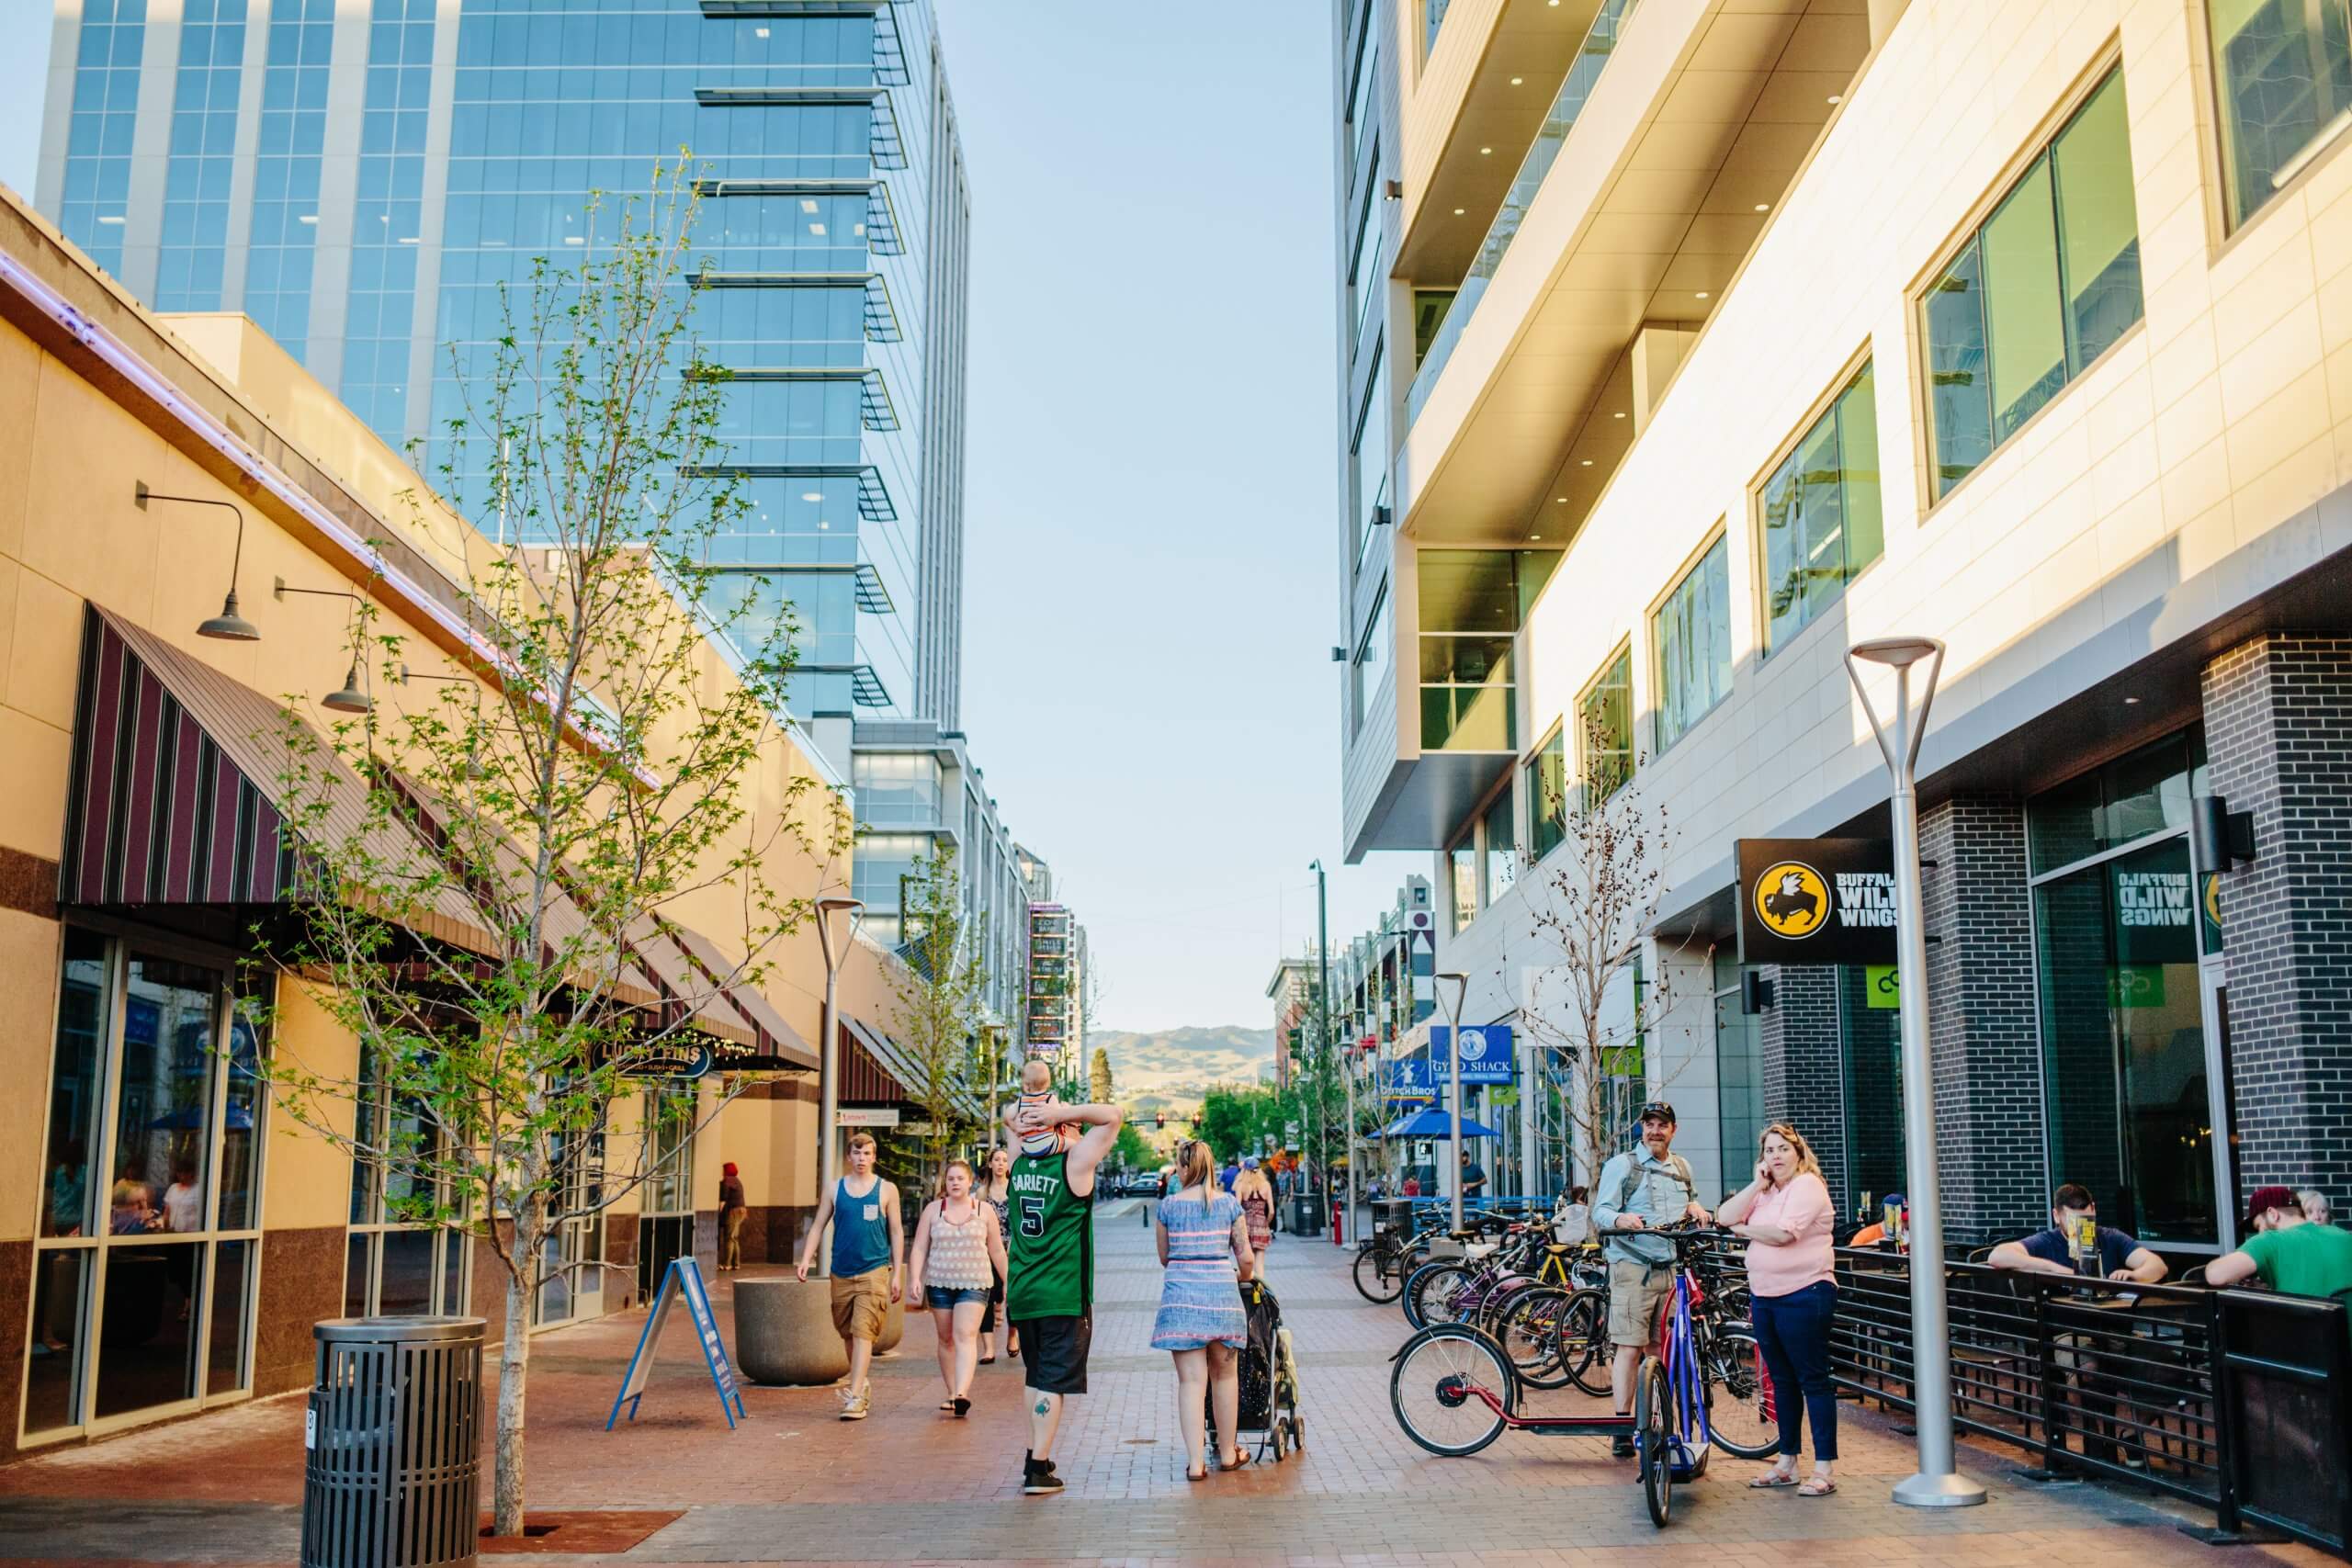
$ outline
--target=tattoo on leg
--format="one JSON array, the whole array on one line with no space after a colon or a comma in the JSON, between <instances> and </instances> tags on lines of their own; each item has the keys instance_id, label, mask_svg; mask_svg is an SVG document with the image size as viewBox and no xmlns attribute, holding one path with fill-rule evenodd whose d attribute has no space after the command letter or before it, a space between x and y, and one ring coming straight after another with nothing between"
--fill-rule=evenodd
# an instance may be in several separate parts
<instances>
[{"instance_id":1,"label":"tattoo on leg","mask_svg":"<svg viewBox=\"0 0 2352 1568\"><path fill-rule=\"evenodd\" d=\"M1042 1417L1050 1413L1050 1403L1047 1399L1041 1397L1035 1407L1035 1413Z\"/></svg>"}]
</instances>

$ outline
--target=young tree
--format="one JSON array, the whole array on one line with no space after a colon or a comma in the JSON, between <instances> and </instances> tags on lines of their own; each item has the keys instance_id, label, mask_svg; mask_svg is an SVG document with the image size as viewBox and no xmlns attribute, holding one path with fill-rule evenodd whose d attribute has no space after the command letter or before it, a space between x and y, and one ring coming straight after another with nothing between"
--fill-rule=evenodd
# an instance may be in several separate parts
<instances>
[{"instance_id":1,"label":"young tree","mask_svg":"<svg viewBox=\"0 0 2352 1568\"><path fill-rule=\"evenodd\" d=\"M1091 1103L1110 1104L1114 1098L1114 1084L1112 1071L1106 1048L1097 1045L1091 1055L1090 1070L1090 1091Z\"/></svg>"},{"instance_id":2,"label":"young tree","mask_svg":"<svg viewBox=\"0 0 2352 1568\"><path fill-rule=\"evenodd\" d=\"M469 671L429 687L403 680L403 641L359 619L353 654L390 700L319 735L288 716L284 796L306 897L294 929L266 933L274 961L359 1043L359 1071L316 1071L282 1047L268 1067L277 1100L297 1121L381 1170L395 1218L459 1228L481 1238L505 1275L494 1438L494 1529L523 1530L526 1413L533 1301L566 1266L557 1238L637 1190L656 1145L674 1148L694 1125L616 1137L616 1105L637 1092L627 1073L696 1044L697 1015L728 987L760 985L776 943L811 913L778 879L800 853L829 862L843 844L841 807L805 768L786 767L777 717L791 664L787 623L766 631L745 621L707 565L708 543L743 511L729 481L715 478L724 387L691 334L684 275L695 209L691 179L666 170L650 202L588 211L588 243L560 268L541 258L487 343L452 352L465 416L451 423L442 471L447 511L412 494L414 532L454 559ZM742 956L731 962L672 926L690 902ZM708 1120L725 1091L663 1098L665 1114ZM464 515L502 521L497 544L456 524Z\"/></svg>"},{"instance_id":3,"label":"young tree","mask_svg":"<svg viewBox=\"0 0 2352 1568\"><path fill-rule=\"evenodd\" d=\"M1528 980L1521 1022L1540 1048L1539 1061L1556 1057L1566 1069L1566 1088L1559 1098L1570 1147L1563 1151L1566 1175L1583 1160L1588 1182L1595 1180L1646 1089L1642 1044L1673 1004L1670 972L1648 976L1643 970L1672 840L1665 807L1645 802L1637 765L1604 726L1589 722L1584 755L1595 759L1594 776L1581 790L1562 784L1534 805L1562 823L1564 838L1538 869L1522 873L1536 952L1515 955Z\"/></svg>"},{"instance_id":4,"label":"young tree","mask_svg":"<svg viewBox=\"0 0 2352 1568\"><path fill-rule=\"evenodd\" d=\"M895 1036L919 1080L907 1086L925 1111L928 1129L922 1137L926 1185L936 1178L967 1124L984 1066L985 998L989 981L984 932L965 917L962 882L953 841L941 840L933 856L919 860L901 886L902 964L891 972L898 1027Z\"/></svg>"}]
</instances>

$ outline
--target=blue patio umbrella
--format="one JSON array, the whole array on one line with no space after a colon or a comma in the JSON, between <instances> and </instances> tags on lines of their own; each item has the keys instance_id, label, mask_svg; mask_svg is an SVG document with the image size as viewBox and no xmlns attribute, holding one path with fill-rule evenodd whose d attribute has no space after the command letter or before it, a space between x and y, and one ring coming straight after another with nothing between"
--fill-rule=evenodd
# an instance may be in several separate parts
<instances>
[{"instance_id":1,"label":"blue patio umbrella","mask_svg":"<svg viewBox=\"0 0 2352 1568\"><path fill-rule=\"evenodd\" d=\"M1452 1117L1447 1111L1433 1108L1426 1108L1394 1123L1379 1134L1382 1138L1446 1138L1452 1134ZM1464 1139L1497 1137L1499 1134L1465 1116L1461 1122L1461 1134Z\"/></svg>"}]
</instances>

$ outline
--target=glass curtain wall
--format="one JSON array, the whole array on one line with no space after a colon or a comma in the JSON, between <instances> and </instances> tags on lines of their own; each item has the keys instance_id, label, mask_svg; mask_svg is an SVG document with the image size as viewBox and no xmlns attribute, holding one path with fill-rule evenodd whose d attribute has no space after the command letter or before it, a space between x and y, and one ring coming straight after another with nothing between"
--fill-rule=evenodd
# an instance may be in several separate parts
<instances>
[{"instance_id":1,"label":"glass curtain wall","mask_svg":"<svg viewBox=\"0 0 2352 1568\"><path fill-rule=\"evenodd\" d=\"M2120 760L2032 800L2028 807L2052 1180L2087 1186L2115 1224L2151 1242L2212 1244L2220 1240L2213 1145L2218 1125L2201 1002L2196 886L2188 830L2188 805L2204 766L2199 737L2182 734Z\"/></svg>"},{"instance_id":2,"label":"glass curtain wall","mask_svg":"<svg viewBox=\"0 0 2352 1568\"><path fill-rule=\"evenodd\" d=\"M2324 149L2352 127L2352 0L2208 0L2206 7L2219 98L2226 191L2233 225L2242 224L2267 203Z\"/></svg>"},{"instance_id":3,"label":"glass curtain wall","mask_svg":"<svg viewBox=\"0 0 2352 1568\"><path fill-rule=\"evenodd\" d=\"M42 1162L40 1224L33 1252L33 1298L22 1431L28 1440L190 1409L250 1392L254 1287L260 1233L260 1171L265 1100L257 1073L262 1042L233 1007L227 969L144 941L131 942L66 927Z\"/></svg>"},{"instance_id":4,"label":"glass curtain wall","mask_svg":"<svg viewBox=\"0 0 2352 1568\"><path fill-rule=\"evenodd\" d=\"M182 17L170 129L172 145L166 175L154 307L164 311L213 311L220 308L236 127L245 42L246 0L188 0Z\"/></svg>"},{"instance_id":5,"label":"glass curtain wall","mask_svg":"<svg viewBox=\"0 0 2352 1568\"><path fill-rule=\"evenodd\" d=\"M243 300L243 311L299 360L306 352L334 28L334 0L276 0L270 7Z\"/></svg>"},{"instance_id":6,"label":"glass curtain wall","mask_svg":"<svg viewBox=\"0 0 2352 1568\"><path fill-rule=\"evenodd\" d=\"M365 1087L356 1110L355 1136L362 1146L383 1149L388 1160L353 1159L344 1295L345 1315L463 1313L468 1303L471 1239L466 1232L435 1220L460 1195L439 1193L418 1172L439 1149L443 1134L418 1101L394 1099L379 1080L372 1060L364 1054L360 1079Z\"/></svg>"},{"instance_id":7,"label":"glass curtain wall","mask_svg":"<svg viewBox=\"0 0 2352 1568\"><path fill-rule=\"evenodd\" d=\"M1418 557L1419 618L1420 744L1425 750L1517 750L1517 716L1511 662L1512 640L1558 558L1555 551L1424 550Z\"/></svg>"},{"instance_id":8,"label":"glass curtain wall","mask_svg":"<svg viewBox=\"0 0 2352 1568\"><path fill-rule=\"evenodd\" d=\"M2124 89L2120 70L2097 87L1928 288L1920 307L1928 349L1934 495L1939 498L1983 462L2143 316L2143 309Z\"/></svg>"},{"instance_id":9,"label":"glass curtain wall","mask_svg":"<svg viewBox=\"0 0 2352 1568\"><path fill-rule=\"evenodd\" d=\"M60 229L107 272L119 274L125 233L138 96L148 0L87 0L82 11L60 215Z\"/></svg>"},{"instance_id":10,"label":"glass curtain wall","mask_svg":"<svg viewBox=\"0 0 2352 1568\"><path fill-rule=\"evenodd\" d=\"M1567 778L1564 727L1556 726L1522 766L1530 818L1529 859L1531 865L1540 862L1566 837Z\"/></svg>"}]
</instances>

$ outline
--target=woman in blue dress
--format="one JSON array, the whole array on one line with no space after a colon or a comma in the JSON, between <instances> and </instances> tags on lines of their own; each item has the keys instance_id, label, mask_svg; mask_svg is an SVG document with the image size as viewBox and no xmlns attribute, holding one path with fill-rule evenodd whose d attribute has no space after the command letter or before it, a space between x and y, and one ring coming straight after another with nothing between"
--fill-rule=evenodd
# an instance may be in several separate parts
<instances>
[{"instance_id":1,"label":"woman in blue dress","mask_svg":"<svg viewBox=\"0 0 2352 1568\"><path fill-rule=\"evenodd\" d=\"M1178 1386L1178 1413L1190 1481L1205 1479L1206 1467L1194 1468L1205 1447L1204 1393L1216 1401L1217 1429L1232 1447L1219 1465L1230 1471L1250 1461L1238 1441L1239 1351L1247 1343L1247 1321L1237 1287L1255 1265L1239 1201L1216 1186L1214 1158L1205 1144L1191 1140L1179 1147L1174 1190L1159 1206L1154 1235L1166 1272L1151 1344L1172 1354Z\"/></svg>"}]
</instances>

